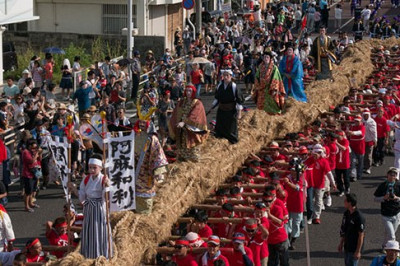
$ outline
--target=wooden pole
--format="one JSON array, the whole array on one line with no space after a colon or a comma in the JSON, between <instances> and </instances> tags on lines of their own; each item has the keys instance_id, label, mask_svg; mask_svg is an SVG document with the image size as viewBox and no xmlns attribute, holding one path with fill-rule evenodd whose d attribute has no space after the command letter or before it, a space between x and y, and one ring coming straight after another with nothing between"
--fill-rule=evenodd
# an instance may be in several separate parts
<instances>
[{"instance_id":1,"label":"wooden pole","mask_svg":"<svg viewBox=\"0 0 400 266\"><path fill-rule=\"evenodd\" d=\"M217 211L222 209L222 206L214 205L200 204L196 204L191 207L193 209L200 209L213 211ZM254 211L254 209L250 207L234 206L233 205L233 210L236 212L248 212L253 213ZM260 193L261 195L263 194L261 193Z\"/></svg>"},{"instance_id":2,"label":"wooden pole","mask_svg":"<svg viewBox=\"0 0 400 266\"><path fill-rule=\"evenodd\" d=\"M220 240L221 244L227 244L232 243L232 240L231 239L221 238ZM181 236L173 235L169 237L169 241L170 240L174 241L179 239L183 237ZM203 238L200 239L204 241L207 242L208 238L203 237Z\"/></svg>"},{"instance_id":3,"label":"wooden pole","mask_svg":"<svg viewBox=\"0 0 400 266\"><path fill-rule=\"evenodd\" d=\"M110 208L109 203L110 205L109 196L109 192L105 192L106 206L106 218L107 228L108 240L107 238L108 244L108 259L111 260L111 234L109 217L110 213ZM101 111L100 114L102 121L102 129L103 149L103 172L105 177L107 175L106 170L106 145L104 141L106 134L105 128L107 124L106 123L106 111Z\"/></svg>"},{"instance_id":4,"label":"wooden pole","mask_svg":"<svg viewBox=\"0 0 400 266\"><path fill-rule=\"evenodd\" d=\"M244 221L243 220L242 218L208 218L207 223L213 224L218 223L225 223L240 224ZM180 217L182 218L178 218L178 223L191 223L195 222L195 219L190 217Z\"/></svg>"},{"instance_id":5,"label":"wooden pole","mask_svg":"<svg viewBox=\"0 0 400 266\"><path fill-rule=\"evenodd\" d=\"M170 254L174 253L175 249L176 248L170 247L157 247L156 249L157 253L164 254ZM191 253L196 254L201 254L207 251L207 248L203 247L199 248L191 248ZM233 248L220 248L220 249L222 253L229 252L233 252Z\"/></svg>"},{"instance_id":6,"label":"wooden pole","mask_svg":"<svg viewBox=\"0 0 400 266\"><path fill-rule=\"evenodd\" d=\"M225 202L236 205L243 204L248 205L249 203L248 201L244 200L233 199L229 199ZM218 200L214 198L208 198L204 200L205 205L206 204L214 204L218 202ZM263 202L260 200L253 200L251 203L253 204L259 202Z\"/></svg>"},{"instance_id":7,"label":"wooden pole","mask_svg":"<svg viewBox=\"0 0 400 266\"><path fill-rule=\"evenodd\" d=\"M71 182L72 169L71 164L71 129L73 121L73 118L70 114L67 118L67 126L68 128L67 132L68 150L68 167L69 171L68 178L68 183ZM70 213L71 211L71 193L68 189L67 208L67 224L68 244L68 253L71 252L72 243L71 234L71 223L70 225L71 219Z\"/></svg>"}]
</instances>

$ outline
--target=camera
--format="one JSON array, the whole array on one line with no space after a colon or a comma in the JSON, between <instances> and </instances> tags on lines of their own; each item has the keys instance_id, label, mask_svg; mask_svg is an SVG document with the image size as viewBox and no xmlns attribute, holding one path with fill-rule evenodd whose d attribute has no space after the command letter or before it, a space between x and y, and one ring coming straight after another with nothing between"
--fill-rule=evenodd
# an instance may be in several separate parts
<instances>
[{"instance_id":1,"label":"camera","mask_svg":"<svg viewBox=\"0 0 400 266\"><path fill-rule=\"evenodd\" d=\"M305 168L305 166L303 162L300 158L296 157L294 157L289 163L290 169L291 171L295 171L296 173L296 180L299 181L300 175L304 172Z\"/></svg>"},{"instance_id":2,"label":"camera","mask_svg":"<svg viewBox=\"0 0 400 266\"><path fill-rule=\"evenodd\" d=\"M389 186L388 190L389 196L390 199L394 199L395 196L394 191L394 187L393 186Z\"/></svg>"}]
</instances>

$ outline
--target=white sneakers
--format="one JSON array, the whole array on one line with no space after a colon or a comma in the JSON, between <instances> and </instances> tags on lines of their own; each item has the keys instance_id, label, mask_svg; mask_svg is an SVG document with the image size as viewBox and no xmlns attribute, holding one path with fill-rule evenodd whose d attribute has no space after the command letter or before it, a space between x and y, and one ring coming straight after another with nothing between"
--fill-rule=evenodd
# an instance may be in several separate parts
<instances>
[{"instance_id":1,"label":"white sneakers","mask_svg":"<svg viewBox=\"0 0 400 266\"><path fill-rule=\"evenodd\" d=\"M332 199L330 195L328 196L324 199L324 204L328 207L332 206Z\"/></svg>"}]
</instances>

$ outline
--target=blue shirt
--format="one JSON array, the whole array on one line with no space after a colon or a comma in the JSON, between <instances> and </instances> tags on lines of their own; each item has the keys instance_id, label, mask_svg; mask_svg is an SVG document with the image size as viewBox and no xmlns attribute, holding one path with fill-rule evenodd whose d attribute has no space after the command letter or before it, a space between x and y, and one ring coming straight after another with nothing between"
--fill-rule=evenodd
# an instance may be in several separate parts
<instances>
[{"instance_id":1,"label":"blue shirt","mask_svg":"<svg viewBox=\"0 0 400 266\"><path fill-rule=\"evenodd\" d=\"M92 87L85 88L87 89L80 88L75 92L73 97L74 101L76 98L78 101L78 107L79 111L86 111L90 106L91 101L90 101L89 97L89 93L92 91Z\"/></svg>"}]
</instances>

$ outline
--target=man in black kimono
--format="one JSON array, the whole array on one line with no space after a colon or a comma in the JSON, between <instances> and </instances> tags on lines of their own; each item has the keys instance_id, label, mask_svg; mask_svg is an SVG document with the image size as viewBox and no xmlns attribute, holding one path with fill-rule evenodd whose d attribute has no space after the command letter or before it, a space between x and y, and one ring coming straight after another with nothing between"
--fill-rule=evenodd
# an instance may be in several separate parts
<instances>
[{"instance_id":1,"label":"man in black kimono","mask_svg":"<svg viewBox=\"0 0 400 266\"><path fill-rule=\"evenodd\" d=\"M213 107L219 106L218 107L216 120L215 135L218 138L225 138L232 144L238 143L238 126L237 122L241 115L242 105L241 105L244 101L239 89L237 88L236 83L232 82L232 70L228 70L223 72L223 82L220 83L216 91L215 95L215 99L213 103Z\"/></svg>"}]
</instances>

